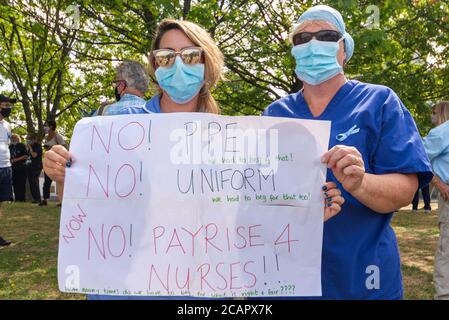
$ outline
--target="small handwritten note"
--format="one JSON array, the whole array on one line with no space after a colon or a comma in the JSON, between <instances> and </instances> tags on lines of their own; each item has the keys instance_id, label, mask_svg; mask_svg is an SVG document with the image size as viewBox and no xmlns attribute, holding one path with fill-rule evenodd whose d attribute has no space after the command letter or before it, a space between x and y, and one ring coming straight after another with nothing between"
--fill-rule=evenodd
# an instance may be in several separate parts
<instances>
[{"instance_id":1,"label":"small handwritten note","mask_svg":"<svg viewBox=\"0 0 449 320\"><path fill-rule=\"evenodd\" d=\"M321 296L321 261L323 214L321 187L325 180L326 168L319 161L321 155L327 150L330 132L330 122L264 117L231 117L197 113L178 113L86 118L77 123L70 148L74 163L67 171L61 218L58 263L59 290L66 292L115 295L226 297L273 296Z\"/></svg>"}]
</instances>

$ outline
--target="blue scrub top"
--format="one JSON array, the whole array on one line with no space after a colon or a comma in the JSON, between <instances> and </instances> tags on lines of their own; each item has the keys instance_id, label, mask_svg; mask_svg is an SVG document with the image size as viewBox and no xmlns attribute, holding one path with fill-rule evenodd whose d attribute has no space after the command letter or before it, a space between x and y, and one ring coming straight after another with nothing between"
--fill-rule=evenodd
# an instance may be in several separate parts
<instances>
[{"instance_id":1,"label":"blue scrub top","mask_svg":"<svg viewBox=\"0 0 449 320\"><path fill-rule=\"evenodd\" d=\"M356 147L363 156L366 172L374 174L401 173L417 173L420 187L429 184L433 176L428 158L413 118L395 93L388 87L363 83L356 81L348 81L336 94L320 116L313 117L301 91L287 96L273 103L262 114L268 116L323 120L332 120L329 149L338 144ZM402 299L403 293L399 251L395 234L390 224L393 214L379 214L365 206L344 190L334 177L331 170L327 171L327 180L336 182L346 201L340 213L324 224L322 260L322 299ZM377 285L376 277L380 280Z\"/></svg>"}]
</instances>

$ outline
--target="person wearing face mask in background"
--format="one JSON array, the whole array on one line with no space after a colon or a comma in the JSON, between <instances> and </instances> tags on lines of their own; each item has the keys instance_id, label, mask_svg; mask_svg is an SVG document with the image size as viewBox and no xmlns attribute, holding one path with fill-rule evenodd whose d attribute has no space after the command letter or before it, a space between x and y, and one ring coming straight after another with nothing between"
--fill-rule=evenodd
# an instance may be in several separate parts
<instances>
[{"instance_id":1,"label":"person wearing face mask in background","mask_svg":"<svg viewBox=\"0 0 449 320\"><path fill-rule=\"evenodd\" d=\"M12 171L10 157L9 147L11 135L11 128L9 123L5 119L10 116L12 108L12 104L16 103L16 99L9 98L1 94L0 95L0 219L2 215L2 202L10 201L12 197ZM0 235L0 246L6 246L10 245L10 242L4 239Z\"/></svg>"},{"instance_id":2,"label":"person wearing face mask in background","mask_svg":"<svg viewBox=\"0 0 449 320\"><path fill-rule=\"evenodd\" d=\"M438 205L439 217L438 221L440 233L439 240L435 257L434 280L436 292L434 298L437 300L449 300L449 101L441 101L432 108L432 122L436 127L432 129L424 140L424 145L431 162L434 174L435 174L432 183L439 191Z\"/></svg>"},{"instance_id":3,"label":"person wearing face mask in background","mask_svg":"<svg viewBox=\"0 0 449 320\"><path fill-rule=\"evenodd\" d=\"M48 151L54 146L57 145L63 146L64 148L68 149L68 145L64 139L56 130L56 123L53 119L45 122L44 127L44 131L46 135L44 146L44 149ZM39 206L48 206L48 199L50 199L50 192L52 180L44 171L43 197L43 200L39 204Z\"/></svg>"},{"instance_id":4,"label":"person wearing face mask in background","mask_svg":"<svg viewBox=\"0 0 449 320\"><path fill-rule=\"evenodd\" d=\"M39 187L39 178L43 167L42 164L42 145L38 142L36 133L32 133L27 135L27 149L29 156L27 170L28 168L28 178L31 194L33 199L32 203L41 203L41 195Z\"/></svg>"},{"instance_id":5,"label":"person wearing face mask in background","mask_svg":"<svg viewBox=\"0 0 449 320\"><path fill-rule=\"evenodd\" d=\"M24 202L25 200L27 172L27 168L26 163L28 156L26 146L20 141L20 137L16 134L12 134L11 138L10 151L11 160L13 177L13 181L14 201L19 202Z\"/></svg>"},{"instance_id":6,"label":"person wearing face mask in background","mask_svg":"<svg viewBox=\"0 0 449 320\"><path fill-rule=\"evenodd\" d=\"M149 76L142 64L138 62L129 60L126 60L116 67L116 76L113 82L114 89L117 102L110 104L106 103L102 103L100 107L96 111L92 116L103 115L114 115L129 107L137 106L142 107L146 102L143 98L149 87Z\"/></svg>"},{"instance_id":7,"label":"person wearing face mask in background","mask_svg":"<svg viewBox=\"0 0 449 320\"><path fill-rule=\"evenodd\" d=\"M342 67L351 59L354 48L354 41L346 31L344 20L338 11L328 6L318 5L305 11L294 26L290 39L293 44L291 53L296 61L296 74L303 83L303 88L298 92L287 96L271 104L264 112L264 116L286 117L332 121L329 150L320 160L328 166L327 181L335 182L346 200L341 212L324 224L322 260L322 299L402 299L403 291L399 252L395 234L390 224L394 211L409 204L418 188L429 184L433 176L428 157L412 116L392 89L384 86L364 83L346 78ZM338 190L328 197L332 198L340 195Z\"/></svg>"}]
</instances>

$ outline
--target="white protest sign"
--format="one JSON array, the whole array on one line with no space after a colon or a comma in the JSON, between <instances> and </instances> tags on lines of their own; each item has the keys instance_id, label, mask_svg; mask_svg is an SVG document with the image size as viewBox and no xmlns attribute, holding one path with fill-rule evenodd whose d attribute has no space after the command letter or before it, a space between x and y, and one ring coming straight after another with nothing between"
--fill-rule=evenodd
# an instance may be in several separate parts
<instances>
[{"instance_id":1,"label":"white protest sign","mask_svg":"<svg viewBox=\"0 0 449 320\"><path fill-rule=\"evenodd\" d=\"M264 296L321 296L321 258L324 203L321 188L325 181L326 170L319 157L327 150L330 132L330 122L266 117L231 117L200 113L133 115L87 118L77 122L70 147L74 165L67 169L60 227L58 266L59 287L61 291L98 294L127 295L225 297Z\"/></svg>"}]
</instances>

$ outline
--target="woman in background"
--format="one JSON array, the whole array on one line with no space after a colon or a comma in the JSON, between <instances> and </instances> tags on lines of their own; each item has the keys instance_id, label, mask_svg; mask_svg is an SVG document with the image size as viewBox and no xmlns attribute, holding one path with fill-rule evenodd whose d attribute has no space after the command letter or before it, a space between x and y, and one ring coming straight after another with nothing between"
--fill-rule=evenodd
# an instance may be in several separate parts
<instances>
[{"instance_id":1,"label":"woman in background","mask_svg":"<svg viewBox=\"0 0 449 320\"><path fill-rule=\"evenodd\" d=\"M64 147L66 149L68 149L68 145L64 139L56 130L56 122L52 120L48 120L44 125L44 131L46 134L46 140L44 144L44 149L49 150L53 147L57 145ZM52 180L45 172L44 174L43 195L43 199L39 205L40 206L47 206L48 202L47 202L50 197L50 191Z\"/></svg>"},{"instance_id":2,"label":"woman in background","mask_svg":"<svg viewBox=\"0 0 449 320\"><path fill-rule=\"evenodd\" d=\"M34 133L32 133L27 135L27 150L29 155L28 168L28 179L31 193L33 199L33 203L41 203L41 195L39 187L39 178L43 167L42 162L42 148L41 144L37 140L37 135Z\"/></svg>"},{"instance_id":3,"label":"woman in background","mask_svg":"<svg viewBox=\"0 0 449 320\"><path fill-rule=\"evenodd\" d=\"M449 300L449 101L443 101L438 103L433 107L432 114L432 123L437 126L430 131L428 135L424 140L424 145L431 162L434 175L432 182L439 192L439 199L438 203L440 236L435 258L434 279L436 291L435 299L440 300Z\"/></svg>"}]
</instances>

